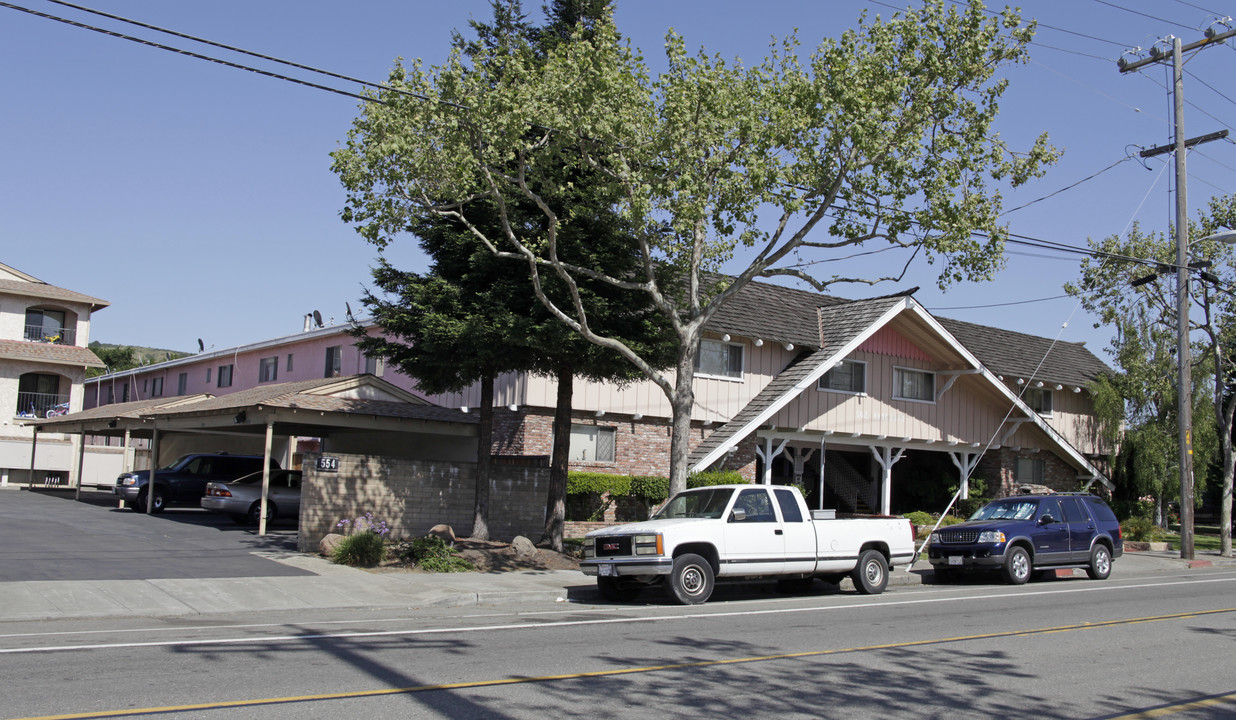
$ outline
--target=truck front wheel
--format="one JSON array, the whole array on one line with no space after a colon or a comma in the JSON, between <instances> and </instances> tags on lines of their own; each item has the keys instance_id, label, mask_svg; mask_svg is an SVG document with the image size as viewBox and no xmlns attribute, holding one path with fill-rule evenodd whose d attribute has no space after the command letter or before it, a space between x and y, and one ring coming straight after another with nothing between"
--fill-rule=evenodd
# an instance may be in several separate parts
<instances>
[{"instance_id":1,"label":"truck front wheel","mask_svg":"<svg viewBox=\"0 0 1236 720\"><path fill-rule=\"evenodd\" d=\"M695 554L684 554L674 559L672 572L669 578L670 590L675 599L682 604L701 604L708 600L714 588L714 579L712 567L703 557Z\"/></svg>"},{"instance_id":2,"label":"truck front wheel","mask_svg":"<svg viewBox=\"0 0 1236 720\"><path fill-rule=\"evenodd\" d=\"M888 584L888 566L883 554L877 550L866 550L860 554L859 561L852 574L852 579L856 590L862 594L869 595L882 593Z\"/></svg>"}]
</instances>

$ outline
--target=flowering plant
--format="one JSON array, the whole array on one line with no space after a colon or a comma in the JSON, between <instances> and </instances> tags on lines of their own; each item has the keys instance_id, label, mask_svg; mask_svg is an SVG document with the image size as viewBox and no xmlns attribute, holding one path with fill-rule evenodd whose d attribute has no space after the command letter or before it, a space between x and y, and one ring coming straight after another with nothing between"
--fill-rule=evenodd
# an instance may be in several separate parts
<instances>
[{"instance_id":1,"label":"flowering plant","mask_svg":"<svg viewBox=\"0 0 1236 720\"><path fill-rule=\"evenodd\" d=\"M356 533L371 532L379 536L384 536L390 531L387 526L385 520L375 520L372 512L367 512L362 516L352 519L344 519L337 523L336 527L344 530L346 534L350 535Z\"/></svg>"}]
</instances>

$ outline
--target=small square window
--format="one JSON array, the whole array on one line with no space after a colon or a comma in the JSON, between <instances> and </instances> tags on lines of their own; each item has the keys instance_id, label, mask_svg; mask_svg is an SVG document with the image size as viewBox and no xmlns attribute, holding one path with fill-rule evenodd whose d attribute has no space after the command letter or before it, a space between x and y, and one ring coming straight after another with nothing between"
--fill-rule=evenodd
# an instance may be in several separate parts
<instances>
[{"instance_id":1,"label":"small square window","mask_svg":"<svg viewBox=\"0 0 1236 720\"><path fill-rule=\"evenodd\" d=\"M743 375L744 355L742 345L732 344L715 340L702 340L695 361L695 371L702 375L741 379Z\"/></svg>"},{"instance_id":2,"label":"small square window","mask_svg":"<svg viewBox=\"0 0 1236 720\"><path fill-rule=\"evenodd\" d=\"M1053 409L1053 393L1051 389L1047 388L1043 388L1032 387L1026 389L1023 394L1023 399L1029 407L1039 414L1045 416L1051 416Z\"/></svg>"},{"instance_id":3,"label":"small square window","mask_svg":"<svg viewBox=\"0 0 1236 720\"><path fill-rule=\"evenodd\" d=\"M866 362L846 360L835 366L824 374L818 382L818 389L852 393L862 393L866 392L865 374Z\"/></svg>"},{"instance_id":4,"label":"small square window","mask_svg":"<svg viewBox=\"0 0 1236 720\"><path fill-rule=\"evenodd\" d=\"M572 425L571 431L569 455L571 461L584 462L606 462L611 463L615 461L616 432L615 428L581 425Z\"/></svg>"},{"instance_id":5,"label":"small square window","mask_svg":"<svg viewBox=\"0 0 1236 720\"><path fill-rule=\"evenodd\" d=\"M934 402L935 398L935 374L931 372L907 368L894 368L894 398L899 399Z\"/></svg>"},{"instance_id":6,"label":"small square window","mask_svg":"<svg viewBox=\"0 0 1236 720\"><path fill-rule=\"evenodd\" d=\"M261 359L259 369L259 382L263 383L268 382L273 382L277 380L278 360L278 356L267 358Z\"/></svg>"}]
</instances>

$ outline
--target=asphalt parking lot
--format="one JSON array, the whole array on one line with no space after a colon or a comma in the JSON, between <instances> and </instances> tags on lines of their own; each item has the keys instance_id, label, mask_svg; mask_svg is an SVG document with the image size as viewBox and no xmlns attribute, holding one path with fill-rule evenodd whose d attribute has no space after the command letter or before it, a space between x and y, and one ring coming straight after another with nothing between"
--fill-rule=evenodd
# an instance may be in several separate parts
<instances>
[{"instance_id":1,"label":"asphalt parking lot","mask_svg":"<svg viewBox=\"0 0 1236 720\"><path fill-rule=\"evenodd\" d=\"M258 556L254 552L295 553L298 544L295 519L274 524L265 536L258 536L255 527L236 524L229 517L195 508L171 508L153 517L117 507L117 498L108 492L83 490L81 500L76 500L72 491L8 489L0 491L0 582L51 580L126 580L300 576L314 573Z\"/></svg>"}]
</instances>

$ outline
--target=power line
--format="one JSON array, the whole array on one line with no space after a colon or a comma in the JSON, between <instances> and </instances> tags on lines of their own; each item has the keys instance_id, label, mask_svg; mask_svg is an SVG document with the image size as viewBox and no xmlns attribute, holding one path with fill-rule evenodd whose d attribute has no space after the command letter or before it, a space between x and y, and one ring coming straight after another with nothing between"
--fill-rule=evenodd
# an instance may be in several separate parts
<instances>
[{"instance_id":1,"label":"power line","mask_svg":"<svg viewBox=\"0 0 1236 720\"><path fill-rule=\"evenodd\" d=\"M1094 2L1126 12L1144 17L1188 30L1196 30L1197 28L1192 27L1170 20L1158 17L1122 6L1106 0L1094 0Z\"/></svg>"},{"instance_id":2,"label":"power line","mask_svg":"<svg viewBox=\"0 0 1236 720\"><path fill-rule=\"evenodd\" d=\"M1134 158L1127 156L1097 172L1072 184L1041 197L1019 206L1012 208L1001 213L1001 217L1016 211L1050 198L1061 193L1076 187L1114 168L1118 165Z\"/></svg>"},{"instance_id":3,"label":"power line","mask_svg":"<svg viewBox=\"0 0 1236 720\"><path fill-rule=\"evenodd\" d=\"M161 44L98 27L37 11L0 0L0 6L83 29L89 30L113 37L197 59L207 61L308 87L326 91L367 102L386 104L378 99L323 85L224 60Z\"/></svg>"},{"instance_id":4,"label":"power line","mask_svg":"<svg viewBox=\"0 0 1236 720\"><path fill-rule=\"evenodd\" d=\"M1071 297L1073 297L1068 294L1018 301L966 306L936 306L928 308L929 311L934 312L944 310L985 309L989 308L1013 306L1042 302Z\"/></svg>"}]
</instances>

